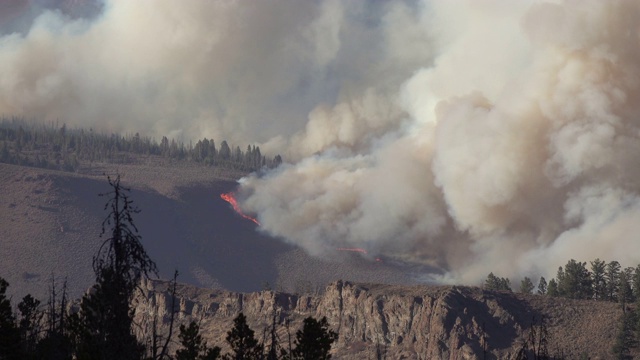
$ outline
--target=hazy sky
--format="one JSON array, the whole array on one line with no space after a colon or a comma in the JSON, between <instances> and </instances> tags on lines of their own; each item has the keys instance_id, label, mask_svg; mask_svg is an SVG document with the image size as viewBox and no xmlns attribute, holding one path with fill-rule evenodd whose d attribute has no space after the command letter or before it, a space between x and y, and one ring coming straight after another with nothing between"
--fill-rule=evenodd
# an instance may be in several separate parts
<instances>
[{"instance_id":1,"label":"hazy sky","mask_svg":"<svg viewBox=\"0 0 640 360\"><path fill-rule=\"evenodd\" d=\"M536 1L490 0L426 1L148 1L112 0L96 5L87 1L7 1L0 13L0 112L44 120L53 120L111 131L136 131L154 136L226 139L236 143L260 143L264 153L281 152L289 163L272 172L243 178L239 196L244 210L257 215L263 231L322 256L341 246L355 246L404 260L439 265L447 273L437 280L475 283L492 271L500 275L551 275L568 260L617 259L629 266L640 262L640 251L635 251L640 212L640 3L632 0Z\"/></svg>"}]
</instances>

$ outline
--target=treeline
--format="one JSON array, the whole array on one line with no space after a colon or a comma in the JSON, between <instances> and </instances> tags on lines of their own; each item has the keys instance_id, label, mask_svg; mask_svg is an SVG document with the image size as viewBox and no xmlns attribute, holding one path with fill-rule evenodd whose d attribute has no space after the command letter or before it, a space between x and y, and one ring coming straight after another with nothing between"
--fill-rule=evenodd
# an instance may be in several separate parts
<instances>
[{"instance_id":1,"label":"treeline","mask_svg":"<svg viewBox=\"0 0 640 360\"><path fill-rule=\"evenodd\" d=\"M275 310L269 340L258 341L242 313L237 316L226 338L230 351L222 356L220 346L209 347L201 336L198 324L193 322L187 326L181 325L178 336L180 346L175 355L169 354L168 345L176 340L172 338L175 315L179 307L176 303L176 274L172 283L169 335L165 337L159 335L157 324L158 319L154 318L153 327L145 339L139 339L134 332L135 327L133 301L141 280L157 274L156 264L147 256L132 218L139 211L128 197L128 190L120 185L120 178L109 179L111 191L103 195L109 197L105 207L109 212L102 225L102 243L92 261L96 280L92 288L78 301L69 301L64 283L61 289L52 281L47 302L44 306L30 295L25 296L17 305L18 313L14 314L11 299L7 296L8 282L0 277L0 360L37 360L41 359L62 360L159 360L174 359L178 360L249 359L261 360L328 359L332 344L339 336L329 328L326 317L318 321L311 317L307 318L292 343L287 321L288 346L278 338Z\"/></svg>"},{"instance_id":2,"label":"treeline","mask_svg":"<svg viewBox=\"0 0 640 360\"><path fill-rule=\"evenodd\" d=\"M0 162L28 166L69 171L76 171L82 163L104 162L111 163L133 163L139 155L151 155L179 161L187 161L204 165L249 172L265 167L277 167L282 161L280 154L270 159L262 154L259 146L248 145L244 151L238 146L233 147L224 140L218 145L211 139L202 139L193 144L187 144L163 136L159 142L154 138L142 136L138 133L125 135L100 133L91 129L69 128L65 125L28 123L18 118L1 118L0 123Z\"/></svg>"},{"instance_id":3,"label":"treeline","mask_svg":"<svg viewBox=\"0 0 640 360\"><path fill-rule=\"evenodd\" d=\"M30 360L43 359L60 360L83 359L110 359L116 354L122 359L158 360L162 359L175 360L300 360L331 359L330 352L332 345L338 338L337 333L330 329L325 316L320 321L310 316L304 319L302 328L296 331L293 342L287 321L286 326L287 340L279 339L275 320L269 329L265 329L263 341L259 341L256 337L255 331L249 327L246 317L242 312L234 319L232 328L228 331L225 339L229 351L223 355L220 346L209 346L203 338L198 323L192 320L187 326L180 324L177 342L179 345L174 355L169 354L165 345L176 340L169 338L164 339L156 335L144 343L136 341L132 336L127 336L128 342L122 343L122 338L116 339L105 336L106 347L118 348L109 343L117 341L128 349L128 353L105 351L105 346L92 349L87 345L94 345L86 338L88 333L99 329L87 329L82 320L82 314L76 313L69 314L67 307L68 299L64 290L61 296L56 295L56 285L52 283L50 299L44 306L30 295L25 296L17 306L19 314L13 314L10 300L6 294L8 283L0 276L0 359L15 360Z\"/></svg>"},{"instance_id":4,"label":"treeline","mask_svg":"<svg viewBox=\"0 0 640 360\"><path fill-rule=\"evenodd\" d=\"M631 359L630 350L640 344L640 266L623 268L618 261L605 261L598 258L588 263L570 259L564 267L560 266L557 271L556 276L548 281L543 277L538 280L537 289L530 277L524 277L520 284L518 292L530 294L536 293L545 296L587 300L616 302L621 305L622 313L620 317L618 333L612 350L616 359ZM489 290L512 291L510 280L490 273L484 283L484 288Z\"/></svg>"},{"instance_id":5,"label":"treeline","mask_svg":"<svg viewBox=\"0 0 640 360\"><path fill-rule=\"evenodd\" d=\"M598 259L591 261L588 266L586 262L580 262L571 258L564 267L560 266L557 271L556 277L547 281L544 277L540 278L536 287L530 277L524 277L517 291L524 293L535 293L555 297L563 297L575 299L587 299L616 302L628 304L640 299L640 264L635 267L622 268L618 261L612 261L608 262ZM490 273L484 283L484 288L491 290L501 290L512 291L510 279L506 278L500 278Z\"/></svg>"}]
</instances>

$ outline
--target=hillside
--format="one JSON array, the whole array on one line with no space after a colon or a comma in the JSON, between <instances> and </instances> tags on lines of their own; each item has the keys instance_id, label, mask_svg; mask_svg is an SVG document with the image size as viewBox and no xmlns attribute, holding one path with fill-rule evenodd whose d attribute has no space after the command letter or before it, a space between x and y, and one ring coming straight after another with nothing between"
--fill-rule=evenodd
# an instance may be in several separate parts
<instances>
[{"instance_id":1,"label":"hillside","mask_svg":"<svg viewBox=\"0 0 640 360\"><path fill-rule=\"evenodd\" d=\"M546 319L548 349L551 356L564 355L566 359L612 359L611 349L617 332L617 320L621 313L619 305L612 303L487 291L475 287L417 285L413 286L362 284L339 281L330 284L321 295L297 295L267 291L252 293L239 293L205 289L182 285L178 286L178 324L198 320L205 338L211 346L220 345L224 349L226 332L231 329L233 318L240 312L244 313L259 340L270 325L275 311L280 342L288 340L285 319L289 320L292 335L301 325L302 319L308 316L320 317L326 316L330 325L340 336L333 350L336 359L513 359L525 340L529 337L532 327L539 331L540 318ZM162 330L166 333L171 299L165 282L147 282L136 308L138 321L142 324L141 335L148 335L153 317L157 314L164 319Z\"/></svg>"},{"instance_id":2,"label":"hillside","mask_svg":"<svg viewBox=\"0 0 640 360\"><path fill-rule=\"evenodd\" d=\"M237 215L218 195L234 189L241 173L147 156L133 165L94 164L81 167L77 173L64 172L4 164L0 164L0 243L0 275L10 282L10 293L20 298L28 292L44 300L52 273L59 283L66 277L73 297L83 293L93 282L91 259L100 243L101 223L106 214L103 210L105 200L97 195L109 190L104 174L122 174L124 185L132 188L131 197L141 211L134 219L148 253L158 264L161 278L171 278L175 268L180 272L180 281L198 286L220 288L235 291L256 291L267 287L290 291L316 289L331 281L338 279L387 283L409 283L413 280L401 269L391 264L370 261L352 253L339 253L330 260L310 258L304 252L258 232L254 224Z\"/></svg>"}]
</instances>

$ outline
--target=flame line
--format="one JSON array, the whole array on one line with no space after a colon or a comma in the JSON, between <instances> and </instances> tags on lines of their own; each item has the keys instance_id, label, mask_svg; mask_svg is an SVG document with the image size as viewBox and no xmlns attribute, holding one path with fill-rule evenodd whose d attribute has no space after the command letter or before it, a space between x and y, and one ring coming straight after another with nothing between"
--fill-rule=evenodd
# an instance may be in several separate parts
<instances>
[{"instance_id":1,"label":"flame line","mask_svg":"<svg viewBox=\"0 0 640 360\"><path fill-rule=\"evenodd\" d=\"M259 226L260 226L260 223L254 218L243 213L238 204L232 192L228 192L230 193L224 193L220 195L222 199L230 204L235 212L244 218L253 222Z\"/></svg>"}]
</instances>

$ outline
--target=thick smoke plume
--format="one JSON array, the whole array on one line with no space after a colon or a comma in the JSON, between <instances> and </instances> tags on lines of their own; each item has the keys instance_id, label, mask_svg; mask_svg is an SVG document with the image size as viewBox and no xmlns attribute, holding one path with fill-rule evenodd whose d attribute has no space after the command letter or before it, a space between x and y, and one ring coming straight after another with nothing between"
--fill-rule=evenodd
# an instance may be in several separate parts
<instances>
[{"instance_id":1,"label":"thick smoke plume","mask_svg":"<svg viewBox=\"0 0 640 360\"><path fill-rule=\"evenodd\" d=\"M635 250L640 214L640 3L634 0L534 1L489 0L368 2L318 1L153 1L114 0L103 3L98 14L77 17L50 6L33 17L2 16L0 27L0 111L114 131L131 131L188 138L205 136L233 141L260 141L263 151L281 152L288 163L272 171L243 178L238 195L243 211L257 216L261 230L321 256L343 247L356 247L402 261L437 266L444 271L435 280L475 283L492 271L502 275L550 275L569 259L590 260L596 257L634 265L640 262L640 252ZM34 13L33 6L15 6L13 11Z\"/></svg>"}]
</instances>

